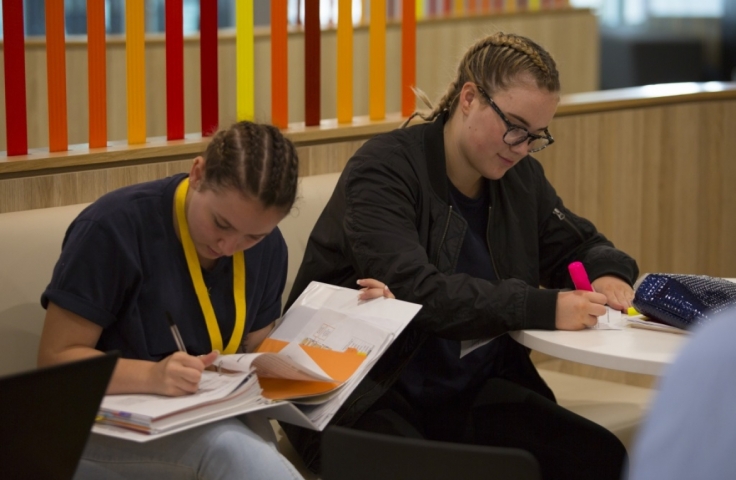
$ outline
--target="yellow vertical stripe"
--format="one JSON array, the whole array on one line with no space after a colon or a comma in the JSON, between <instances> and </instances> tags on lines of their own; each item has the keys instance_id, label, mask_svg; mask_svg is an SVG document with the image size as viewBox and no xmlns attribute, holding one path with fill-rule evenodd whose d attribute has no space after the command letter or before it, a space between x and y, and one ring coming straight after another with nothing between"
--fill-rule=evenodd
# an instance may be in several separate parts
<instances>
[{"instance_id":1,"label":"yellow vertical stripe","mask_svg":"<svg viewBox=\"0 0 736 480\"><path fill-rule=\"evenodd\" d=\"M424 18L425 16L425 4L424 0L416 0L415 5L415 11L416 19L419 20ZM432 1L434 0L429 0Z\"/></svg>"},{"instance_id":2,"label":"yellow vertical stripe","mask_svg":"<svg viewBox=\"0 0 736 480\"><path fill-rule=\"evenodd\" d=\"M381 120L385 118L385 114L386 52L386 4L385 0L372 0L370 11L369 40L369 116L371 120Z\"/></svg>"},{"instance_id":3,"label":"yellow vertical stripe","mask_svg":"<svg viewBox=\"0 0 736 480\"><path fill-rule=\"evenodd\" d=\"M338 0L337 50L337 117L338 123L348 123L352 121L353 113L353 37L352 14L352 0Z\"/></svg>"},{"instance_id":4,"label":"yellow vertical stripe","mask_svg":"<svg viewBox=\"0 0 736 480\"><path fill-rule=\"evenodd\" d=\"M540 0L529 0L528 4L529 10L533 10L532 11L536 10L540 10L541 4Z\"/></svg>"},{"instance_id":5,"label":"yellow vertical stripe","mask_svg":"<svg viewBox=\"0 0 736 480\"><path fill-rule=\"evenodd\" d=\"M146 120L145 67L144 13L145 9L144 0L127 0L126 5L126 56L127 104L128 110L127 123L129 144L138 144L146 142Z\"/></svg>"},{"instance_id":6,"label":"yellow vertical stripe","mask_svg":"<svg viewBox=\"0 0 736 480\"><path fill-rule=\"evenodd\" d=\"M254 33L253 0L237 0L236 5L236 100L237 104L236 113L238 121L247 120L253 121L255 116L254 59Z\"/></svg>"},{"instance_id":7,"label":"yellow vertical stripe","mask_svg":"<svg viewBox=\"0 0 736 480\"><path fill-rule=\"evenodd\" d=\"M461 16L465 14L465 0L454 0L454 6L453 13L458 16Z\"/></svg>"}]
</instances>

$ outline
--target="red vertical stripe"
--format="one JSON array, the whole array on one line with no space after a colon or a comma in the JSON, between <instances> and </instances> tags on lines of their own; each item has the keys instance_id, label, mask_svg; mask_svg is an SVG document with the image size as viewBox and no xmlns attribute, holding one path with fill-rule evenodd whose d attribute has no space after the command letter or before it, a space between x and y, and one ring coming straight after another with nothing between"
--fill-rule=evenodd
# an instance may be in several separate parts
<instances>
[{"instance_id":1,"label":"red vertical stripe","mask_svg":"<svg viewBox=\"0 0 736 480\"><path fill-rule=\"evenodd\" d=\"M271 0L271 74L272 96L271 101L272 109L272 123L279 128L288 128L288 40L287 25L288 19L287 0Z\"/></svg>"},{"instance_id":2,"label":"red vertical stripe","mask_svg":"<svg viewBox=\"0 0 736 480\"><path fill-rule=\"evenodd\" d=\"M305 0L305 18L304 22L305 40L305 126L312 126L320 124L320 30L319 7L319 0Z\"/></svg>"},{"instance_id":3,"label":"red vertical stripe","mask_svg":"<svg viewBox=\"0 0 736 480\"><path fill-rule=\"evenodd\" d=\"M415 0L403 0L402 25L402 83L401 87L402 105L402 116L408 116L412 114L415 109L415 96L412 90L416 83L416 15Z\"/></svg>"},{"instance_id":4,"label":"red vertical stripe","mask_svg":"<svg viewBox=\"0 0 736 480\"><path fill-rule=\"evenodd\" d=\"M105 22L105 3L98 0L87 0L88 65L89 107L89 148L105 147L107 143L106 65Z\"/></svg>"},{"instance_id":5,"label":"red vertical stripe","mask_svg":"<svg viewBox=\"0 0 736 480\"><path fill-rule=\"evenodd\" d=\"M183 79L183 0L166 0L165 4L166 16L166 84L167 114L167 140L184 139L184 102Z\"/></svg>"},{"instance_id":6,"label":"red vertical stripe","mask_svg":"<svg viewBox=\"0 0 736 480\"><path fill-rule=\"evenodd\" d=\"M444 16L448 16L452 15L452 0L444 0L443 10Z\"/></svg>"},{"instance_id":7,"label":"red vertical stripe","mask_svg":"<svg viewBox=\"0 0 736 480\"><path fill-rule=\"evenodd\" d=\"M2 0L4 39L3 45L4 55L4 66L6 117L7 151L9 155L24 155L28 153L27 130L27 116L25 74L23 0Z\"/></svg>"},{"instance_id":8,"label":"red vertical stripe","mask_svg":"<svg viewBox=\"0 0 736 480\"><path fill-rule=\"evenodd\" d=\"M200 59L201 81L201 127L203 136L210 136L217 130L219 121L218 92L218 70L217 19L218 15L217 6L218 1L208 0L200 0Z\"/></svg>"}]
</instances>

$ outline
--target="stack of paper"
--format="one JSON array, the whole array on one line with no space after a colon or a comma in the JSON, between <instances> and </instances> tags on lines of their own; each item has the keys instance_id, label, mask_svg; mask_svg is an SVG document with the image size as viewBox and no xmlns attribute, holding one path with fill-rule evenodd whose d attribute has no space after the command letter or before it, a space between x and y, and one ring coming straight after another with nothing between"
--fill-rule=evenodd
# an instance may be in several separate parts
<instances>
[{"instance_id":1,"label":"stack of paper","mask_svg":"<svg viewBox=\"0 0 736 480\"><path fill-rule=\"evenodd\" d=\"M659 322L650 319L643 315L628 316L623 316L631 327L673 333L684 334L689 333L685 330Z\"/></svg>"}]
</instances>

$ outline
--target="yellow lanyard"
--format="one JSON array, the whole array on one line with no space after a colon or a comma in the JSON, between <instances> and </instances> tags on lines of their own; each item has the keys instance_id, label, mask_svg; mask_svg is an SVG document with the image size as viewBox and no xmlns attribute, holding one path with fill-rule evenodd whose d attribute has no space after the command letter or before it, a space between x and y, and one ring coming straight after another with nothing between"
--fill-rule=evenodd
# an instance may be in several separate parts
<instances>
[{"instance_id":1,"label":"yellow lanyard","mask_svg":"<svg viewBox=\"0 0 736 480\"><path fill-rule=\"evenodd\" d=\"M185 178L177 188L175 195L176 212L181 240L183 246L188 267L198 299L204 315L213 350L228 354L236 353L243 337L246 315L245 264L243 251L238 251L233 256L233 292L235 303L235 325L228 346L223 351L223 342L216 316L204 281L198 256L190 234L185 212L185 204L186 196L189 186L189 179Z\"/></svg>"}]
</instances>

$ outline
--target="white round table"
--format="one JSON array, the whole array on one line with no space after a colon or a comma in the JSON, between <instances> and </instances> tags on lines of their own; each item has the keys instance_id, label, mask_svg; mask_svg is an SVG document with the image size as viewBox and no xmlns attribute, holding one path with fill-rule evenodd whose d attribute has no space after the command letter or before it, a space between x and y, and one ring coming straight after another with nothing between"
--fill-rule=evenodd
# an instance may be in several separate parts
<instances>
[{"instance_id":1,"label":"white round table","mask_svg":"<svg viewBox=\"0 0 736 480\"><path fill-rule=\"evenodd\" d=\"M688 339L688 335L654 331L627 326L620 330L599 330L565 331L527 330L510 332L511 336L521 344L545 354L571 361L616 370L653 375L659 375L665 366L671 363L679 350Z\"/></svg>"}]
</instances>

